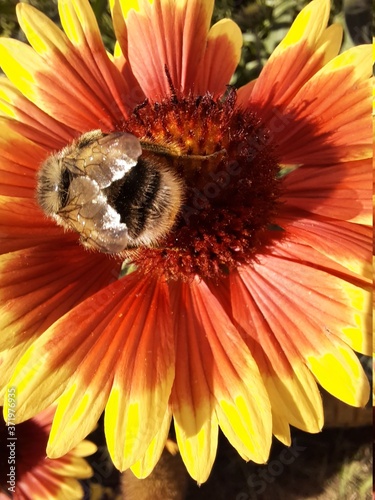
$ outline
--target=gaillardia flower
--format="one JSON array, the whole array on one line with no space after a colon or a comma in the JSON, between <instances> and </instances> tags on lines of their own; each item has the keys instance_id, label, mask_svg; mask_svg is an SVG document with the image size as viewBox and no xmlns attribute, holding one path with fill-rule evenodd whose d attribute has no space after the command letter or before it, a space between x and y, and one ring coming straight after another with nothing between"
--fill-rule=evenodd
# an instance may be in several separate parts
<instances>
[{"instance_id":1,"label":"gaillardia flower","mask_svg":"<svg viewBox=\"0 0 375 500\"><path fill-rule=\"evenodd\" d=\"M105 429L110 456L121 471L130 467L138 477L148 476L162 452L173 419L179 449L190 474L200 483L207 479L215 457L219 427L244 459L262 463L268 458L272 434L289 445L291 426L317 433L323 424L321 399L317 383L351 406L365 405L370 387L354 350L369 354L371 258L371 47L359 46L339 55L342 31L339 25L328 26L329 0L314 0L303 10L256 80L237 90L227 86L240 58L242 35L235 23L225 18L210 28L213 0L162 0L114 1L111 6L117 41L113 57L105 51L92 10L86 0L60 0L59 8L63 32L30 5L18 4L18 20L31 45L5 38L0 41L0 63L7 77L1 80L1 290L1 384L17 387L17 419L22 422L58 400L47 450L49 457L61 457L87 435L105 408ZM60 227L52 217L46 217L36 200L37 171L51 155L69 146L53 160L61 167L67 154L80 179L93 166L99 170L118 144L101 150L108 133L145 147L139 162L114 158L114 165L125 165L126 173L100 186L86 176L82 182L95 193L87 208L80 205L80 187L65 166L54 182L47 183L47 205L62 213L73 199L76 207L65 215L78 231ZM179 190L178 198L164 200L161 212L172 203L174 211L160 238L107 253L98 247L119 229L136 236L149 224L159 220L153 195ZM165 171L176 180L175 190L167 190L162 182ZM87 131L95 135L95 148L87 149ZM148 167L157 169L148 185ZM91 239L95 241L94 250L83 247ZM117 193L111 195L108 186L112 181ZM128 189L133 173L137 182Z\"/></svg>"},{"instance_id":2,"label":"gaillardia flower","mask_svg":"<svg viewBox=\"0 0 375 500\"><path fill-rule=\"evenodd\" d=\"M83 457L93 454L96 450L96 446L92 442L85 440L79 443L76 447L60 458L52 459L46 457L46 447L54 413L54 409L50 407L33 418L15 426L11 425L7 427L3 419L0 420L0 499L4 500L11 497L15 500L22 500L75 499L81 499L84 495L83 489L78 480L89 478L93 475L93 471ZM15 469L12 475L11 468Z\"/></svg>"}]
</instances>

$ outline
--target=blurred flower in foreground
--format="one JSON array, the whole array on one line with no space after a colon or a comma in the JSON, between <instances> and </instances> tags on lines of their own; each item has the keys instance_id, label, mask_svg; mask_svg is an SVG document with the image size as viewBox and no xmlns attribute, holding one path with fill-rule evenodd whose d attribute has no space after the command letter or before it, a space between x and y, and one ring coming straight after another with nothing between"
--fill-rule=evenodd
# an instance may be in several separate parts
<instances>
[{"instance_id":1,"label":"blurred flower in foreground","mask_svg":"<svg viewBox=\"0 0 375 500\"><path fill-rule=\"evenodd\" d=\"M65 455L57 459L46 458L46 447L54 413L54 408L49 408L31 419L10 428L14 429L11 436L3 419L0 420L0 499L6 499L10 497L1 492L1 488L8 493L13 492L12 499L19 500L79 499L84 497L83 489L78 480L90 478L94 472L83 458L96 452L96 446L89 441L82 441ZM15 486L9 482L10 467L15 456ZM6 446L12 442L15 448L11 454L11 448Z\"/></svg>"},{"instance_id":2,"label":"blurred flower in foreground","mask_svg":"<svg viewBox=\"0 0 375 500\"><path fill-rule=\"evenodd\" d=\"M113 58L105 52L91 7L85 0L63 0L58 3L64 33L30 5L18 4L19 21L32 47L11 39L0 40L0 63L8 78L1 79L1 235L1 312L2 385L18 386L17 419L26 420L59 398L48 446L49 457L60 457L87 435L105 407L105 430L111 458L121 471L130 467L138 477L148 476L162 452L173 416L180 453L191 475L199 482L207 480L215 457L219 427L244 459L262 463L268 459L272 433L284 443L290 443L290 425L315 433L323 426L321 397L316 382L349 405L365 405L369 394L369 383L353 350L370 354L371 232L371 46L357 46L338 56L343 29L337 25L327 28L329 0L314 0L303 10L256 80L236 91L226 87L240 58L242 38L239 28L226 18L210 28L213 0L113 2L112 9L117 42ZM184 203L174 227L156 248L142 248L113 256L83 249L75 232L65 231L46 218L35 202L36 171L45 158L85 131L124 131L174 152L169 160L184 185ZM136 271L123 276L122 263L135 263Z\"/></svg>"}]
</instances>

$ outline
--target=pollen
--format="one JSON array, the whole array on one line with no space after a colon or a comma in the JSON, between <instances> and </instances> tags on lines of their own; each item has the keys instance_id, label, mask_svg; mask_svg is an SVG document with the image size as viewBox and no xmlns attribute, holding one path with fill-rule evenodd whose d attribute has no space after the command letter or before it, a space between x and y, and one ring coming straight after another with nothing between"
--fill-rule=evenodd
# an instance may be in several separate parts
<instances>
[{"instance_id":1,"label":"pollen","mask_svg":"<svg viewBox=\"0 0 375 500\"><path fill-rule=\"evenodd\" d=\"M271 135L256 113L236 107L236 91L230 88L223 98L215 99L209 94L201 96L178 96L174 94L160 102L152 103L146 102L135 109L132 116L124 125L124 130L135 135L142 141L166 152L164 160L172 171L180 178L184 188L184 198L174 225L166 238L155 247L138 249L131 258L136 265L146 273L156 273L171 279L188 280L197 275L203 278L217 278L228 273L232 269L251 261L264 243L265 235L277 212L280 193L280 168Z\"/></svg>"}]
</instances>

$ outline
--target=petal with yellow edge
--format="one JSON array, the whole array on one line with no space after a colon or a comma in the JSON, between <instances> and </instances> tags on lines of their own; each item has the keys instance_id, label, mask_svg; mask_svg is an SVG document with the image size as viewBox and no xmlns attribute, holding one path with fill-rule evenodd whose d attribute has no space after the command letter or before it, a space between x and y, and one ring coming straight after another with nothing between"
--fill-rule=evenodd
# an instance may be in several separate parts
<instances>
[{"instance_id":1,"label":"petal with yellow edge","mask_svg":"<svg viewBox=\"0 0 375 500\"><path fill-rule=\"evenodd\" d=\"M62 122L77 130L86 130L101 127L111 130L127 116L126 98L131 100L131 90L118 70L108 56L101 41L95 18L87 2L61 2L60 7L63 22L69 34L73 37L69 28L83 34L83 39L87 42L87 50L80 46L78 50L65 34L49 19L28 4L18 4L17 9L19 21L33 48L15 40L2 39L0 46L2 69L24 95L51 116L58 116ZM96 58L94 62L91 50L95 50ZM96 25L97 37L93 36ZM64 67L64 72L59 71L59 67ZM88 40L84 37L87 33ZM67 97L70 92L71 98Z\"/></svg>"},{"instance_id":2,"label":"petal with yellow edge","mask_svg":"<svg viewBox=\"0 0 375 500\"><path fill-rule=\"evenodd\" d=\"M313 433L320 432L323 426L323 408L321 396L315 379L313 375L300 360L293 363L293 374L289 376L280 377L278 373L271 368L269 373L264 374L263 378L271 403L273 419L273 434L282 442L288 445L290 444L290 425L306 432Z\"/></svg>"},{"instance_id":3,"label":"petal with yellow edge","mask_svg":"<svg viewBox=\"0 0 375 500\"><path fill-rule=\"evenodd\" d=\"M259 462L264 462L268 457L272 429L270 405L264 385L253 357L236 329L217 299L204 282L196 280L188 286L181 283L181 291L175 301L175 311L185 311L180 322L185 321L185 331L190 343L186 345L186 362L190 368L178 384L178 379L181 369L177 371L173 395L174 406L178 405L181 415L191 406L190 413L195 412L214 397L215 411L219 425L230 442L243 457ZM205 382L206 389L199 394L198 384L202 384L202 377ZM187 436L186 421L180 424ZM194 395L194 399L185 399L189 393ZM199 429L198 420L195 433ZM198 331L204 333L198 337ZM202 418L200 427L205 420L198 414ZM176 291L172 294L177 297Z\"/></svg>"},{"instance_id":4,"label":"petal with yellow edge","mask_svg":"<svg viewBox=\"0 0 375 500\"><path fill-rule=\"evenodd\" d=\"M168 407L159 430L146 451L143 457L131 466L131 469L133 473L137 478L142 479L148 476L153 470L159 460L166 445L172 418L172 413L170 408Z\"/></svg>"},{"instance_id":5,"label":"petal with yellow edge","mask_svg":"<svg viewBox=\"0 0 375 500\"><path fill-rule=\"evenodd\" d=\"M25 338L16 345L12 346L7 349L2 349L0 352L0 399L2 402L6 392L6 388L9 381L16 365L31 344L35 339L34 335L29 337L30 338Z\"/></svg>"},{"instance_id":6,"label":"petal with yellow edge","mask_svg":"<svg viewBox=\"0 0 375 500\"><path fill-rule=\"evenodd\" d=\"M108 270L104 273L106 282L97 285L95 289L82 290L82 283L86 281L92 283L99 277L90 269L86 269L87 273L80 278L76 271L76 279L81 285L75 290L70 284L71 298L67 296L66 300L61 302L58 309L49 311L49 315L40 326L42 330L49 326L53 320L55 321L44 333L39 335L33 344L28 349L16 366L9 385L17 388L17 421L22 421L29 418L53 402L63 393L74 374L98 340L105 324L111 316L114 305L106 303L112 298L111 291L106 288L92 296L93 292L108 284L109 276ZM117 280L112 286L118 289L117 300L121 306L123 282ZM74 310L74 306L89 295L88 299ZM56 321L66 310L70 311ZM94 269L99 269L101 265L97 265ZM98 322L98 317L105 318ZM90 335L93 331L97 335ZM34 397L37 391L38 397Z\"/></svg>"},{"instance_id":7,"label":"petal with yellow edge","mask_svg":"<svg viewBox=\"0 0 375 500\"><path fill-rule=\"evenodd\" d=\"M278 341L282 345L290 362L302 358L315 375L322 386L347 403L356 406L364 405L368 397L368 381L358 360L352 351L341 339L357 349L367 352L371 346L367 326L369 293L364 289L333 275L313 267L298 259L298 245L288 240L283 247L283 243L273 246L273 254L261 256L251 269L240 269L239 272L250 294L254 297L262 313ZM339 384L340 376L346 384ZM335 372L330 374L330 363Z\"/></svg>"},{"instance_id":8,"label":"petal with yellow edge","mask_svg":"<svg viewBox=\"0 0 375 500\"><path fill-rule=\"evenodd\" d=\"M124 334L121 327L123 323L122 315L122 299L128 290L122 285L113 286L109 293L120 292L118 298L112 301L111 316L107 316L106 324L96 318L96 324L87 325L85 334L95 337L95 343L91 346L84 359L76 370L59 400L52 426L47 451L48 456L52 458L60 457L70 450L90 432L102 413L107 402L113 382L113 374L111 370L115 367L124 342ZM69 324L75 320L79 323L82 312L88 305L87 300L69 314ZM88 302L93 302L91 297ZM64 328L64 324L59 327Z\"/></svg>"},{"instance_id":9,"label":"petal with yellow edge","mask_svg":"<svg viewBox=\"0 0 375 500\"><path fill-rule=\"evenodd\" d=\"M133 71L147 98L156 100L170 93L170 85L167 77L166 70L170 75L175 90L188 94L189 90L193 90L200 62L204 55L214 3L212 0L180 0L176 2L164 2L160 0L155 0L151 3L146 0L140 0L139 5L139 10L129 9L126 14L126 20L128 40L128 57Z\"/></svg>"},{"instance_id":10,"label":"petal with yellow edge","mask_svg":"<svg viewBox=\"0 0 375 500\"><path fill-rule=\"evenodd\" d=\"M167 285L160 280L139 276L136 272L122 279L124 287L128 281L132 287L122 299L120 332L123 341L114 372L114 379L105 412L105 430L109 452L114 463L118 469L125 470L144 457L152 441L160 430L168 404L174 376L175 366L174 342L170 312ZM112 300L109 296L109 306Z\"/></svg>"},{"instance_id":11,"label":"petal with yellow edge","mask_svg":"<svg viewBox=\"0 0 375 500\"><path fill-rule=\"evenodd\" d=\"M335 397L350 405L360 407L365 406L368 401L370 393L370 385L362 366L358 358L350 348L338 338L331 337L327 343L320 348L320 352L314 352L308 353L308 349L304 354L306 358L308 366L322 387ZM331 352L327 352L330 347Z\"/></svg>"},{"instance_id":12,"label":"petal with yellow edge","mask_svg":"<svg viewBox=\"0 0 375 500\"><path fill-rule=\"evenodd\" d=\"M291 446L292 441L290 428L286 420L282 418L274 411L274 407L272 407L272 430L273 434L280 442L286 446Z\"/></svg>"},{"instance_id":13,"label":"petal with yellow edge","mask_svg":"<svg viewBox=\"0 0 375 500\"><path fill-rule=\"evenodd\" d=\"M215 413L215 399L211 391L212 383L209 379L213 360L204 332L194 309L192 294L187 286L176 284L170 284L174 325L176 337L176 354L177 366L171 401L174 418L174 423L179 450L189 473L199 483L206 481L210 473L216 454L218 438L218 425Z\"/></svg>"},{"instance_id":14,"label":"petal with yellow edge","mask_svg":"<svg viewBox=\"0 0 375 500\"><path fill-rule=\"evenodd\" d=\"M206 49L197 72L197 75L194 81L194 92L203 95L207 91L211 92L214 96L221 96L226 90L229 82L240 60L242 43L242 33L238 25L229 19L223 19L212 26L208 34Z\"/></svg>"},{"instance_id":15,"label":"petal with yellow edge","mask_svg":"<svg viewBox=\"0 0 375 500\"><path fill-rule=\"evenodd\" d=\"M144 295L144 309L151 304L143 290L147 287L151 288L153 284L144 282L135 274L114 283L107 288L106 293L100 292L97 296L93 296L71 312L66 319L69 324L80 323L83 312L97 301L101 308L106 308L102 316L103 320L98 321L98 316L93 315L93 320L85 326L86 331L81 334L90 336L96 340L87 352L84 359L71 378L63 394L59 399L48 445L48 456L55 458L63 455L90 432L93 425L99 418L108 400L110 405L110 392L116 381L116 374L120 366L121 353L129 349L134 354L139 339L132 339L132 327L134 323L142 325L146 318L141 317L143 309L135 304L133 294ZM155 328L153 332L156 339L165 333L162 329ZM156 363L156 376L162 377L161 362ZM160 357L148 348L146 352L149 358L152 352L158 360ZM60 328L65 329L65 324L61 323ZM165 346L165 342L160 341L161 346ZM136 342L133 346L129 345L132 341ZM129 380L129 376L120 380ZM146 343L145 338L140 343ZM141 358L146 363L146 357ZM120 434L116 437L120 441ZM99 309L94 312L99 313Z\"/></svg>"},{"instance_id":16,"label":"petal with yellow edge","mask_svg":"<svg viewBox=\"0 0 375 500\"><path fill-rule=\"evenodd\" d=\"M357 275L366 282L370 283L372 279L372 228L363 226L342 221L331 220L317 216L308 216L304 213L299 213L294 210L284 210L282 214L278 217L278 223L289 235L293 235L293 240L307 245L317 250L322 254L336 262L337 264L346 268Z\"/></svg>"},{"instance_id":17,"label":"petal with yellow edge","mask_svg":"<svg viewBox=\"0 0 375 500\"><path fill-rule=\"evenodd\" d=\"M130 10L133 9L139 12L140 8L138 0L110 0L110 5L113 24L116 40L114 51L114 63L128 83L134 98L137 94L138 102L142 102L147 98L133 73L129 60L128 49L128 37L127 28L125 20Z\"/></svg>"},{"instance_id":18,"label":"petal with yellow edge","mask_svg":"<svg viewBox=\"0 0 375 500\"><path fill-rule=\"evenodd\" d=\"M309 432L318 432L323 424L323 412L321 398L314 377L306 367L302 359L294 354L293 361L287 356L290 352L296 354L292 339L284 339L282 345L274 334L259 304L260 298L252 295L247 287L246 274L244 279L242 274L233 271L230 275L231 302L234 318L244 330L243 337L253 355L263 379L269 396L274 417L273 424L278 428L286 430L291 425ZM274 434L284 442L288 442L291 432L282 433L273 429Z\"/></svg>"},{"instance_id":19,"label":"petal with yellow edge","mask_svg":"<svg viewBox=\"0 0 375 500\"><path fill-rule=\"evenodd\" d=\"M115 57L122 54L124 60L128 60L128 40L126 23L124 18L126 17L128 11L132 8L138 8L138 0L127 0L123 1L117 0L109 0L109 2L114 30L116 39L115 52Z\"/></svg>"},{"instance_id":20,"label":"petal with yellow edge","mask_svg":"<svg viewBox=\"0 0 375 500\"><path fill-rule=\"evenodd\" d=\"M88 84L80 81L76 74L77 69L65 63L63 74L55 69L59 67L58 59L51 59L48 66L42 57L35 52L33 48L17 40L9 39L0 39L0 55L1 67L7 76L26 98L35 104L47 114L54 116L58 116L61 122L76 130L86 130L98 128L100 122L107 128L111 127L112 121L100 107L97 100L91 107L90 98L91 94Z\"/></svg>"},{"instance_id":21,"label":"petal with yellow edge","mask_svg":"<svg viewBox=\"0 0 375 500\"><path fill-rule=\"evenodd\" d=\"M121 125L122 121L141 100L137 88L134 87L135 81L127 81L109 58L103 43L98 25L90 3L86 0L63 0L58 3L60 18L64 31L75 48L75 52L81 58L90 74L89 82L92 82L92 97L98 103L102 102L103 107L111 118L113 124ZM82 76L86 82L86 77Z\"/></svg>"},{"instance_id":22,"label":"petal with yellow edge","mask_svg":"<svg viewBox=\"0 0 375 500\"><path fill-rule=\"evenodd\" d=\"M286 269L288 265L295 266L295 280L299 276L300 292L301 296L309 296L308 306L314 306L315 312L306 310L307 320L318 319L321 324L319 329L326 334L331 332L339 337L353 349L366 355L371 355L371 329L372 323L370 282L349 271L345 272L345 268L328 259L313 248L299 242L295 242L291 239L287 239L283 244L276 244L273 253L276 258L280 256L282 266L281 273L280 280L286 279L286 286L291 278L286 276ZM293 285L294 281L290 282L291 290L297 291L298 285ZM275 259L272 263L272 268L281 262ZM298 303L297 294L289 296ZM320 343L317 336L317 344ZM301 277L304 272L305 278Z\"/></svg>"},{"instance_id":23,"label":"petal with yellow edge","mask_svg":"<svg viewBox=\"0 0 375 500\"><path fill-rule=\"evenodd\" d=\"M9 119L3 121L1 126L4 131L8 128L23 137L32 141L37 144L50 150L60 149L64 145L71 141L74 135L74 131L45 113L37 106L23 96L14 85L5 77L0 77L0 115ZM12 141L10 143L14 148Z\"/></svg>"},{"instance_id":24,"label":"petal with yellow edge","mask_svg":"<svg viewBox=\"0 0 375 500\"><path fill-rule=\"evenodd\" d=\"M350 161L364 159L372 157L372 136L371 104L372 84L371 77L372 51L371 46L363 45L349 49L332 60L310 79L290 101L282 111L283 119L290 123L282 129L277 130L275 135L279 143L279 152L282 163L289 164L306 163L306 157L310 164L323 165L330 165L339 161ZM308 134L309 140L305 141Z\"/></svg>"},{"instance_id":25,"label":"petal with yellow edge","mask_svg":"<svg viewBox=\"0 0 375 500\"><path fill-rule=\"evenodd\" d=\"M72 457L71 461L64 463L62 459L59 464L52 460L48 461L46 468L60 476L73 477L78 477L82 479L86 478L90 478L93 474L92 469L89 464L78 457ZM92 453L94 453L96 447L95 447Z\"/></svg>"},{"instance_id":26,"label":"petal with yellow edge","mask_svg":"<svg viewBox=\"0 0 375 500\"><path fill-rule=\"evenodd\" d=\"M218 422L214 413L196 429L196 423L203 415L207 415L202 406L194 409L190 406L179 405L174 418L174 425L179 451L183 460L187 470L193 479L199 484L205 482L208 478L211 472L216 455L218 443Z\"/></svg>"},{"instance_id":27,"label":"petal with yellow edge","mask_svg":"<svg viewBox=\"0 0 375 500\"><path fill-rule=\"evenodd\" d=\"M330 10L330 0L313 0L298 15L284 39L273 52L255 83L250 83L239 89L239 103L250 106L258 103L262 105L264 116L267 121L272 117L274 107L283 107L320 68L339 53L342 40L342 27L338 25L333 25L326 29Z\"/></svg>"}]
</instances>

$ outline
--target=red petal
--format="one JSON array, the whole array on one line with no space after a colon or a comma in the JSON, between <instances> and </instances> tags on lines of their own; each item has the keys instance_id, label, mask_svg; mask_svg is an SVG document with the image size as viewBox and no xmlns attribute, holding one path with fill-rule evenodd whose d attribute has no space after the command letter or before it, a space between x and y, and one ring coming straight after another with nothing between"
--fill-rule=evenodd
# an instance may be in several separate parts
<instances>
[{"instance_id":1,"label":"red petal","mask_svg":"<svg viewBox=\"0 0 375 500\"><path fill-rule=\"evenodd\" d=\"M148 98L155 100L170 93L169 83L166 74L166 68L170 74L173 84L178 91L186 92L193 89L198 67L205 50L210 21L213 7L213 0L194 0L175 2L164 2L160 0L154 0L151 5L148 1L140 1L140 12L133 10L128 12L126 21L128 33L128 54L132 69L144 92Z\"/></svg>"},{"instance_id":2,"label":"red petal","mask_svg":"<svg viewBox=\"0 0 375 500\"><path fill-rule=\"evenodd\" d=\"M3 114L5 118L1 127L4 131L9 128L21 137L28 139L48 150L57 150L71 141L75 134L74 130L70 128L44 112L37 106L23 96L18 90L6 77L0 78L0 107L4 110ZM10 141L12 148L19 152L18 148L15 148L13 141Z\"/></svg>"},{"instance_id":3,"label":"red petal","mask_svg":"<svg viewBox=\"0 0 375 500\"><path fill-rule=\"evenodd\" d=\"M239 27L232 21L228 19L223 19L212 26L208 34L206 45L206 49L200 64L197 75L194 80L194 92L202 95L208 91L217 96L224 93L231 78L238 64L241 55L242 39L242 33Z\"/></svg>"},{"instance_id":4,"label":"red petal","mask_svg":"<svg viewBox=\"0 0 375 500\"><path fill-rule=\"evenodd\" d=\"M173 394L173 404L175 417L181 427L185 426L187 436L193 435L204 425L214 408L221 428L229 440L242 456L261 462L267 458L271 432L271 418L268 398L256 364L238 332L220 304L204 282L196 282L171 286L177 343L177 354L178 364ZM184 421L184 414L192 416L188 421Z\"/></svg>"},{"instance_id":5,"label":"red petal","mask_svg":"<svg viewBox=\"0 0 375 500\"><path fill-rule=\"evenodd\" d=\"M88 253L75 244L62 246L46 244L3 255L0 260L2 270L0 282L0 292L2 308L1 323L1 329L3 333L1 339L2 348L6 348L26 341L41 335L49 326L83 300L112 281L118 276L120 264L104 257L100 254Z\"/></svg>"},{"instance_id":6,"label":"red petal","mask_svg":"<svg viewBox=\"0 0 375 500\"><path fill-rule=\"evenodd\" d=\"M283 210L283 213L279 214L278 223L294 240L313 248L339 265L350 270L358 275L360 279L364 278L370 281L372 277L372 228L342 221L336 221L317 216L312 217L293 210ZM344 268L340 272L345 272Z\"/></svg>"},{"instance_id":7,"label":"red petal","mask_svg":"<svg viewBox=\"0 0 375 500\"><path fill-rule=\"evenodd\" d=\"M2 126L2 133L0 137L0 173L1 177L0 190L0 195L19 197L26 197L34 200L35 195L34 192L36 185L36 177L35 173L42 160L47 156L48 152L43 148L27 139L8 126L9 120L0 118L0 126Z\"/></svg>"},{"instance_id":8,"label":"red petal","mask_svg":"<svg viewBox=\"0 0 375 500\"><path fill-rule=\"evenodd\" d=\"M286 206L341 220L353 221L364 224L372 222L372 159L341 163L325 167L313 166L305 166L298 168L283 178L284 195L282 199Z\"/></svg>"}]
</instances>

